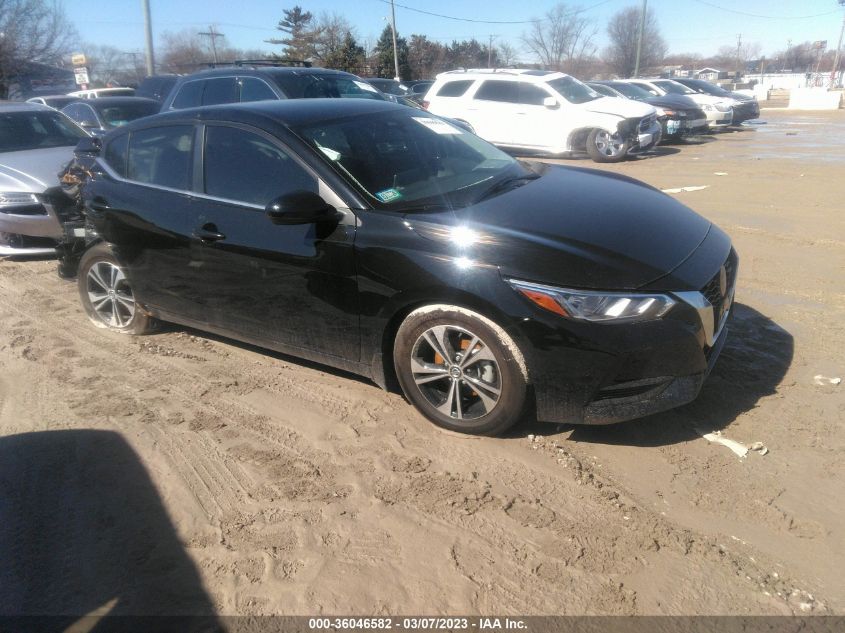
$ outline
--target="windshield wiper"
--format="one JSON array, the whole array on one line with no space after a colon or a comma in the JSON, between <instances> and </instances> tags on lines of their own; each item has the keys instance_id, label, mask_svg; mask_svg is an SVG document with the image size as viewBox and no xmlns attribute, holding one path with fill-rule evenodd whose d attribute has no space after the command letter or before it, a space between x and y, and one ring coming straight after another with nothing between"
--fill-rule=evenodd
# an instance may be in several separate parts
<instances>
[{"instance_id":1,"label":"windshield wiper","mask_svg":"<svg viewBox=\"0 0 845 633\"><path fill-rule=\"evenodd\" d=\"M538 179L542 175L534 173L519 176L511 177L501 180L483 192L474 202L477 203L486 199L493 195L500 193L509 188L520 186L515 183L526 182Z\"/></svg>"}]
</instances>

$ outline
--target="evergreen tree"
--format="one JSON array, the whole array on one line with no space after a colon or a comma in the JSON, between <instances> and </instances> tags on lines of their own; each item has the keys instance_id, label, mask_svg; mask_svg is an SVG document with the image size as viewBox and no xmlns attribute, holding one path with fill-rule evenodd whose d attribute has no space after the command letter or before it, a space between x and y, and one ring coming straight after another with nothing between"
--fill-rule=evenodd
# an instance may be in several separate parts
<instances>
[{"instance_id":1,"label":"evergreen tree","mask_svg":"<svg viewBox=\"0 0 845 633\"><path fill-rule=\"evenodd\" d=\"M267 43L284 45L283 57L291 59L306 60L312 59L315 54L315 41L317 34L311 27L313 16L312 12L304 11L298 4L291 9L283 9L284 17L279 22L276 28L289 36L285 38L265 40Z\"/></svg>"},{"instance_id":2,"label":"evergreen tree","mask_svg":"<svg viewBox=\"0 0 845 633\"><path fill-rule=\"evenodd\" d=\"M391 25L387 25L380 36L375 48L375 69L377 77L386 78L393 78L395 74L392 33ZM397 46L400 78L404 80L411 80L411 70L408 61L408 46L406 40L397 35Z\"/></svg>"},{"instance_id":3,"label":"evergreen tree","mask_svg":"<svg viewBox=\"0 0 845 633\"><path fill-rule=\"evenodd\" d=\"M347 31L340 47L330 52L326 57L324 61L326 67L354 73L359 73L364 65L365 59L365 51L363 47L359 46L349 30Z\"/></svg>"}]
</instances>

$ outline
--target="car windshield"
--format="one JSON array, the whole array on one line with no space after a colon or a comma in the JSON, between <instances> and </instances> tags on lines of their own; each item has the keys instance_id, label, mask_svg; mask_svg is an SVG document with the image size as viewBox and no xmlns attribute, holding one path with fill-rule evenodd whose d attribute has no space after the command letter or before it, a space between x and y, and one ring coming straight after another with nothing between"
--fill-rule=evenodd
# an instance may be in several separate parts
<instances>
[{"instance_id":1,"label":"car windshield","mask_svg":"<svg viewBox=\"0 0 845 633\"><path fill-rule=\"evenodd\" d=\"M405 89L404 91L398 81L384 80L380 81L376 80L371 80L367 82L370 83L382 92L389 94L402 96L406 94Z\"/></svg>"},{"instance_id":2,"label":"car windshield","mask_svg":"<svg viewBox=\"0 0 845 633\"><path fill-rule=\"evenodd\" d=\"M56 112L31 111L27 112L8 112L0 113L0 152L7 152L54 147L75 146L81 138L86 138L86 134L66 117Z\"/></svg>"},{"instance_id":3,"label":"car windshield","mask_svg":"<svg viewBox=\"0 0 845 633\"><path fill-rule=\"evenodd\" d=\"M359 98L381 100L386 100L375 87L363 81L351 76L311 73L280 73L275 76L277 81L281 86L288 98Z\"/></svg>"},{"instance_id":4,"label":"car windshield","mask_svg":"<svg viewBox=\"0 0 845 633\"><path fill-rule=\"evenodd\" d=\"M588 102L599 98L603 96L588 86L574 78L566 76L548 81L546 84L554 90L569 102L577 104Z\"/></svg>"},{"instance_id":5,"label":"car windshield","mask_svg":"<svg viewBox=\"0 0 845 633\"><path fill-rule=\"evenodd\" d=\"M692 88L704 93L716 96L728 96L730 93L720 87L701 80L693 80L689 82Z\"/></svg>"},{"instance_id":6,"label":"car windshield","mask_svg":"<svg viewBox=\"0 0 845 633\"><path fill-rule=\"evenodd\" d=\"M673 81L667 80L663 81L653 81L654 84L666 92L670 94L686 95L695 94L695 91L683 85Z\"/></svg>"},{"instance_id":7,"label":"car windshield","mask_svg":"<svg viewBox=\"0 0 845 633\"><path fill-rule=\"evenodd\" d=\"M98 107L97 109L101 118L106 125L110 127L119 127L133 120L158 113L159 109L159 103L135 103L105 106Z\"/></svg>"},{"instance_id":8,"label":"car windshield","mask_svg":"<svg viewBox=\"0 0 845 633\"><path fill-rule=\"evenodd\" d=\"M416 111L403 112L382 112L320 123L299 128L296 133L312 146L348 181L372 199L376 207L407 211L417 208L458 208L472 203L496 184L534 175L514 159L476 136L461 129L444 120Z\"/></svg>"},{"instance_id":9,"label":"car windshield","mask_svg":"<svg viewBox=\"0 0 845 633\"><path fill-rule=\"evenodd\" d=\"M611 84L611 87L629 98L637 100L645 100L654 96L644 89L638 86L628 83L620 82Z\"/></svg>"}]
</instances>

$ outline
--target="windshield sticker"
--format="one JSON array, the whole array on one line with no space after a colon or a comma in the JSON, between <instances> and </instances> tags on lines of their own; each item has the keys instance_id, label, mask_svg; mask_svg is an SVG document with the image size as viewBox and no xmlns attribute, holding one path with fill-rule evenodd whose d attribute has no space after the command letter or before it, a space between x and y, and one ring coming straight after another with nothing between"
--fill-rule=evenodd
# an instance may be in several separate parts
<instances>
[{"instance_id":1,"label":"windshield sticker","mask_svg":"<svg viewBox=\"0 0 845 633\"><path fill-rule=\"evenodd\" d=\"M402 194L397 190L392 188L375 193L376 196L381 202L388 203L398 199L402 198Z\"/></svg>"},{"instance_id":2,"label":"windshield sticker","mask_svg":"<svg viewBox=\"0 0 845 633\"><path fill-rule=\"evenodd\" d=\"M379 92L375 87L365 82L354 80L353 79L353 83L358 87L363 90L375 93Z\"/></svg>"},{"instance_id":3,"label":"windshield sticker","mask_svg":"<svg viewBox=\"0 0 845 633\"><path fill-rule=\"evenodd\" d=\"M417 122L438 134L462 134L463 132L458 128L442 120L430 118L412 117Z\"/></svg>"},{"instance_id":4,"label":"windshield sticker","mask_svg":"<svg viewBox=\"0 0 845 633\"><path fill-rule=\"evenodd\" d=\"M326 147L318 146L319 149L332 161L338 161L341 157L341 153Z\"/></svg>"}]
</instances>

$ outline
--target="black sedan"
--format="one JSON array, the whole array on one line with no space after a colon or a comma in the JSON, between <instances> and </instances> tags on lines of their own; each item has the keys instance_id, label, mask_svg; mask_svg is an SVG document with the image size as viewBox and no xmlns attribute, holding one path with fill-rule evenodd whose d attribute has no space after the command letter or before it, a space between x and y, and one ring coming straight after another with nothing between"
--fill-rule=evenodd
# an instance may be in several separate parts
<instances>
[{"instance_id":1,"label":"black sedan","mask_svg":"<svg viewBox=\"0 0 845 633\"><path fill-rule=\"evenodd\" d=\"M693 100L687 97L680 95L667 94L662 96L655 96L638 86L631 83L619 81L590 81L588 85L601 94L608 96L617 96L645 102L656 108L663 133L661 137L663 141L676 141L688 136L702 133L707 130L707 122L706 115Z\"/></svg>"},{"instance_id":2,"label":"black sedan","mask_svg":"<svg viewBox=\"0 0 845 633\"><path fill-rule=\"evenodd\" d=\"M152 99L130 96L104 97L96 99L78 99L62 108L61 111L76 122L92 135L100 136L113 129L124 125L136 119L157 114L161 107L160 103Z\"/></svg>"},{"instance_id":3,"label":"black sedan","mask_svg":"<svg viewBox=\"0 0 845 633\"><path fill-rule=\"evenodd\" d=\"M621 175L585 169L517 161L476 136L424 112L376 101L319 99L242 104L178 111L136 121L104 137L81 142L76 153L94 175L82 188L90 240L77 270L82 305L95 325L126 333L148 332L158 320L177 322L358 373L385 387L398 382L410 402L433 423L464 433L498 434L516 422L531 398L539 420L579 423L605 423L640 417L694 400L726 338L738 265L729 237L710 222L654 188Z\"/></svg>"}]
</instances>

